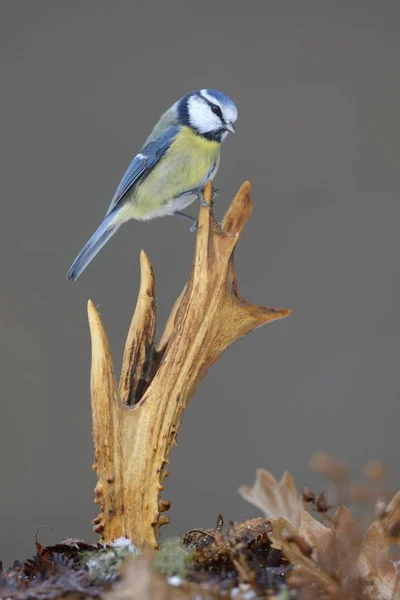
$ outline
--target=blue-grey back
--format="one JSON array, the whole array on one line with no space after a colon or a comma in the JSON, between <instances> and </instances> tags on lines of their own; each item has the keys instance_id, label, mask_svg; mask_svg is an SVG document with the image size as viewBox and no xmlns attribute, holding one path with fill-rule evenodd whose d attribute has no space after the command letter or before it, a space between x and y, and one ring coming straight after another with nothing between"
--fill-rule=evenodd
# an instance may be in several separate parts
<instances>
[{"instance_id":1,"label":"blue-grey back","mask_svg":"<svg viewBox=\"0 0 400 600\"><path fill-rule=\"evenodd\" d=\"M178 106L178 102L176 102L164 113L162 115L146 140L143 146L146 146L149 142L153 141L163 134L166 129L171 126L179 125L178 112L177 108Z\"/></svg>"}]
</instances>

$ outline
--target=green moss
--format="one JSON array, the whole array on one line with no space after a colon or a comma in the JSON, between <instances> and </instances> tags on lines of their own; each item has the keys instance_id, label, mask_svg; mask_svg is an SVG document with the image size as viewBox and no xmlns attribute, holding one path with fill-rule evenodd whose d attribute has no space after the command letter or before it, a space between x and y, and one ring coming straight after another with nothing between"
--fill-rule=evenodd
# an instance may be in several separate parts
<instances>
[{"instance_id":1,"label":"green moss","mask_svg":"<svg viewBox=\"0 0 400 600\"><path fill-rule=\"evenodd\" d=\"M182 545L180 538L169 538L162 543L159 550L156 554L154 563L153 565L156 570L165 575L168 576L178 575L184 579L186 576L192 565L193 559L193 552Z\"/></svg>"},{"instance_id":2,"label":"green moss","mask_svg":"<svg viewBox=\"0 0 400 600\"><path fill-rule=\"evenodd\" d=\"M299 595L298 591L293 589L291 591L286 585L282 585L277 596L276 595L277 600L293 600L299 597Z\"/></svg>"},{"instance_id":3,"label":"green moss","mask_svg":"<svg viewBox=\"0 0 400 600\"><path fill-rule=\"evenodd\" d=\"M118 576L120 568L127 555L131 554L136 555L141 553L128 539L121 538L110 545L93 552L84 552L81 556L81 565L86 567L89 573L90 584L98 584L113 581Z\"/></svg>"}]
</instances>

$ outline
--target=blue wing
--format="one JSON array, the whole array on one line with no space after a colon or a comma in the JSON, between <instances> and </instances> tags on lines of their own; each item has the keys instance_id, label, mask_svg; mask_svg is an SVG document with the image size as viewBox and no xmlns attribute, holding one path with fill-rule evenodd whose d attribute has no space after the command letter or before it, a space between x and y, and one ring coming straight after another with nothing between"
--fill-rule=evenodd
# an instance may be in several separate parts
<instances>
[{"instance_id":1,"label":"blue wing","mask_svg":"<svg viewBox=\"0 0 400 600\"><path fill-rule=\"evenodd\" d=\"M132 161L122 179L114 195L106 215L109 215L111 211L115 209L126 196L129 191L138 181L141 177L148 174L164 155L170 147L178 134L180 129L179 125L170 126L157 138L151 141L143 147L141 151Z\"/></svg>"}]
</instances>

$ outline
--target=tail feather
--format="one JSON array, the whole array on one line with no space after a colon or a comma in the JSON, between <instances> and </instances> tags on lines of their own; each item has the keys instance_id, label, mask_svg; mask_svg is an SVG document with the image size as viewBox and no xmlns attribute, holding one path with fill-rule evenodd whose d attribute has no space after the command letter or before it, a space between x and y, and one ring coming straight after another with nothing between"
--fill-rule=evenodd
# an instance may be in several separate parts
<instances>
[{"instance_id":1,"label":"tail feather","mask_svg":"<svg viewBox=\"0 0 400 600\"><path fill-rule=\"evenodd\" d=\"M120 227L122 222L112 225L110 224L115 218L115 214L110 213L104 220L92 236L79 253L73 262L67 274L67 279L74 281L76 280L101 249Z\"/></svg>"}]
</instances>

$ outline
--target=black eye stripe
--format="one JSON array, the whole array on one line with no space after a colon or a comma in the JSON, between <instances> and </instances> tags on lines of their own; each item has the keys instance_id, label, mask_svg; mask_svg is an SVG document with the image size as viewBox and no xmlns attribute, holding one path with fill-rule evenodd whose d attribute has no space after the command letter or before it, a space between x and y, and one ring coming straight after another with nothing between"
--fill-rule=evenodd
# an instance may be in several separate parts
<instances>
[{"instance_id":1,"label":"black eye stripe","mask_svg":"<svg viewBox=\"0 0 400 600\"><path fill-rule=\"evenodd\" d=\"M206 98L203 96L201 96L206 103L210 106L212 112L218 116L221 120L223 123L224 121L221 109L220 107L212 102L207 98Z\"/></svg>"},{"instance_id":2,"label":"black eye stripe","mask_svg":"<svg viewBox=\"0 0 400 600\"><path fill-rule=\"evenodd\" d=\"M215 114L222 120L222 113L220 107L216 105L212 104L211 107L211 111Z\"/></svg>"}]
</instances>

